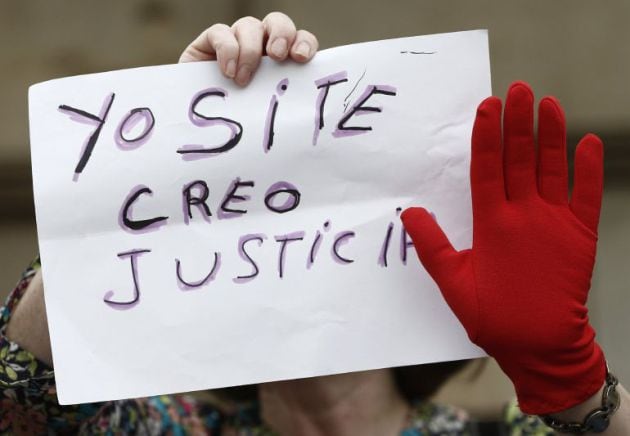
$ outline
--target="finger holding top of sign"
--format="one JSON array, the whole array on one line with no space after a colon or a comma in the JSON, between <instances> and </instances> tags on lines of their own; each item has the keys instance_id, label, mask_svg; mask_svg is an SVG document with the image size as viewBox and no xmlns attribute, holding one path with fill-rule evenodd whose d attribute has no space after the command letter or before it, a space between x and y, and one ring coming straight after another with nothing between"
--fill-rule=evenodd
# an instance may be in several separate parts
<instances>
[{"instance_id":1,"label":"finger holding top of sign","mask_svg":"<svg viewBox=\"0 0 630 436\"><path fill-rule=\"evenodd\" d=\"M205 30L193 41L186 48L180 56L179 62L189 62L209 60L217 60L222 73L240 86L244 86L250 82L264 54L279 62L289 59L296 62L303 63L310 61L318 50L318 40L313 34L305 30L298 30L292 20L285 14L278 12L271 12L262 21L253 17L242 17L230 26L218 23Z\"/></svg>"}]
</instances>

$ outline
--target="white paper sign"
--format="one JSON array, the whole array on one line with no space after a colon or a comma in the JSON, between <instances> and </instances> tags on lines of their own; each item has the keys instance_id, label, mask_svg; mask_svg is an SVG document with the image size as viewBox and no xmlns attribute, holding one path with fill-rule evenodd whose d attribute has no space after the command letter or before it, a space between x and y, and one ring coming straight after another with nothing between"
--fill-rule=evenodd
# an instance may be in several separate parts
<instances>
[{"instance_id":1,"label":"white paper sign","mask_svg":"<svg viewBox=\"0 0 630 436\"><path fill-rule=\"evenodd\" d=\"M29 97L33 176L45 295L60 404L118 399L481 356L443 300L438 289L420 265L398 217L401 209L420 204L433 212L458 249L470 246L471 222L468 170L471 127L477 104L491 93L487 34L483 30L364 43L321 51L308 66L264 60L252 83L242 90L223 77L214 62L149 67L59 79L32 86Z\"/></svg>"}]
</instances>

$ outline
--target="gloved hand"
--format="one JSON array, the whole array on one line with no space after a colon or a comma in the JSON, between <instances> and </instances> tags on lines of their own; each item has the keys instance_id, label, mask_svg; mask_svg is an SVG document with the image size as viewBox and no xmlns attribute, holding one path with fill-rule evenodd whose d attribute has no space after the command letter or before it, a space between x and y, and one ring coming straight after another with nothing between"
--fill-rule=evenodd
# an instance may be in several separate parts
<instances>
[{"instance_id":1,"label":"gloved hand","mask_svg":"<svg viewBox=\"0 0 630 436\"><path fill-rule=\"evenodd\" d=\"M533 129L533 93L527 84L517 81L509 89L501 128L501 99L489 97L479 105L472 135L471 183L473 216L473 248L456 252L432 216L424 208L409 208L402 213L402 221L413 242L423 265L438 285L445 299L466 330L470 339L495 359L514 384L521 411L532 414L549 414L577 405L594 395L604 383L607 370L603 353L595 341L595 333L589 322L586 304L595 258L598 226L603 186L603 145L595 135L587 134L576 148L573 192L570 201L568 195L565 119L559 103L550 96L540 101L537 141Z\"/></svg>"}]
</instances>

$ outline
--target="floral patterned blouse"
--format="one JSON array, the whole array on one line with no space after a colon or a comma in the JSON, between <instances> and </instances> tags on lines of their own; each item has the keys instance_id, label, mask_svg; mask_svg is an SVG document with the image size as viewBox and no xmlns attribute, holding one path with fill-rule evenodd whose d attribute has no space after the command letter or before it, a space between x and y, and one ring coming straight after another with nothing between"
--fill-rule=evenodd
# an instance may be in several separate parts
<instances>
[{"instance_id":1,"label":"floral patterned blouse","mask_svg":"<svg viewBox=\"0 0 630 436\"><path fill-rule=\"evenodd\" d=\"M37 259L28 268L0 311L0 434L33 435L43 434L170 435L273 436L273 432L262 424L257 403L244 404L234 407L227 407L218 401L204 401L197 397L183 394L75 405L62 406L57 403L54 370L15 343L8 340L5 335L6 327L12 313L40 265ZM522 415L514 403L507 407L504 422L481 425L472 421L465 412L453 407L424 402L419 402L413 405L406 428L400 432L400 436L451 435L455 436L496 434L500 435L523 436L528 435L537 436L554 434L535 417Z\"/></svg>"}]
</instances>

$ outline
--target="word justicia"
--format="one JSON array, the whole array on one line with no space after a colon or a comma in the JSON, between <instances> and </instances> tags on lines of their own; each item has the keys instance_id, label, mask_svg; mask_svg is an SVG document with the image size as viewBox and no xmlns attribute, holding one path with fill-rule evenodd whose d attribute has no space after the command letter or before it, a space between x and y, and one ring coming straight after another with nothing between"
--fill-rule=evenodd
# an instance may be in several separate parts
<instances>
[{"instance_id":1,"label":"word justicia","mask_svg":"<svg viewBox=\"0 0 630 436\"><path fill-rule=\"evenodd\" d=\"M286 260L292 246L300 244L305 267L308 271L323 257L327 256L339 265L350 265L356 260L344 252L344 247L357 237L356 232L351 230L333 231L332 220L326 220L319 229L310 233L302 230L289 233L270 235L263 233L250 233L239 236L232 253L217 251L209 253L207 273L200 278L192 279L185 274L183 263L180 259L174 258L171 264L179 289L184 292L197 290L210 285L221 273L223 256L228 253L238 257L242 263L243 272L231 277L232 282L238 284L247 283L257 278L261 272L261 256L259 252L263 244L273 244L275 249L274 272L280 280L286 275ZM119 259L129 262L131 273L131 290L116 292L110 290L105 293L103 301L112 308L119 310L126 310L134 307L140 302L141 294L139 258L153 250L147 248L137 248L116 254ZM381 237L381 241L374 259L377 265L383 268L390 266L394 260L406 265L409 257L409 250L414 246L402 225L398 224L400 230L395 230L396 226L393 220L388 223ZM396 216L400 214L402 208L396 208ZM119 294L127 296L121 298Z\"/></svg>"}]
</instances>

